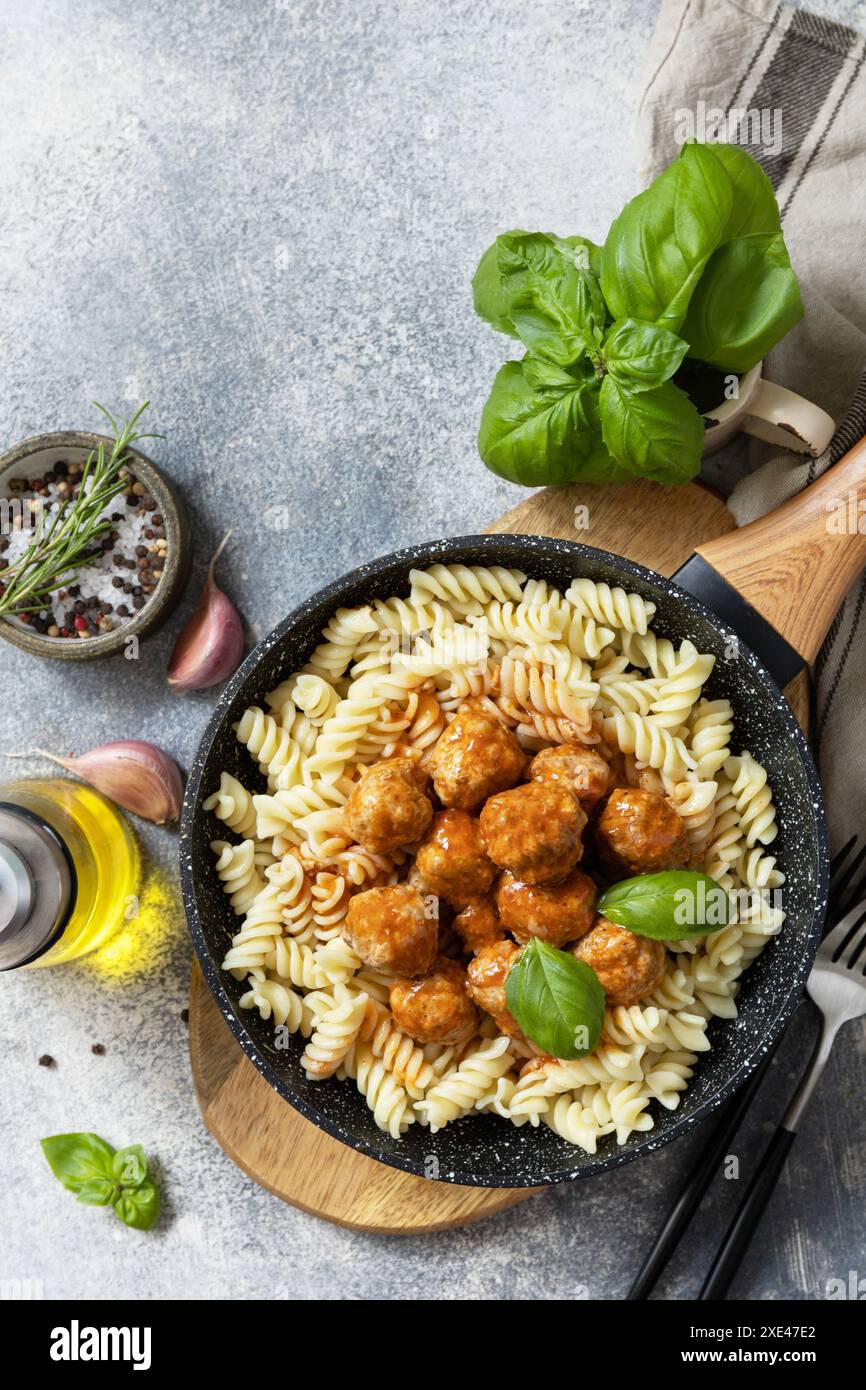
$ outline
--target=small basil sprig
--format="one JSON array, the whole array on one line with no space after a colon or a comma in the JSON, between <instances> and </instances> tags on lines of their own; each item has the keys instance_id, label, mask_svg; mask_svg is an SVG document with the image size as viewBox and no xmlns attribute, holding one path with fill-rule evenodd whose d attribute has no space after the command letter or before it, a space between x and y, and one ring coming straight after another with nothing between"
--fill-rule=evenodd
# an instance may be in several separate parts
<instances>
[{"instance_id":1,"label":"small basil sprig","mask_svg":"<svg viewBox=\"0 0 866 1390\"><path fill-rule=\"evenodd\" d=\"M730 901L724 889L706 874L688 870L671 870L658 873L633 877L614 884L603 893L598 903L598 912L612 922L638 935L657 940L677 940L702 936L728 925L730 918Z\"/></svg>"},{"instance_id":2,"label":"small basil sprig","mask_svg":"<svg viewBox=\"0 0 866 1390\"><path fill-rule=\"evenodd\" d=\"M103 1139L90 1131L51 1136L40 1140L44 1155L56 1178L84 1204L103 1206L111 1205L118 1218L128 1226L142 1230L150 1229L158 1219L161 1207L158 1189L147 1175L147 1162L142 1145L131 1145L116 1151Z\"/></svg>"},{"instance_id":3,"label":"small basil sprig","mask_svg":"<svg viewBox=\"0 0 866 1390\"><path fill-rule=\"evenodd\" d=\"M585 1055L594 1049L599 1039L604 1015L604 991L594 971L569 953L554 948L534 937L510 969L506 983L506 1005L526 1036L551 1056L567 1059Z\"/></svg>"}]
</instances>

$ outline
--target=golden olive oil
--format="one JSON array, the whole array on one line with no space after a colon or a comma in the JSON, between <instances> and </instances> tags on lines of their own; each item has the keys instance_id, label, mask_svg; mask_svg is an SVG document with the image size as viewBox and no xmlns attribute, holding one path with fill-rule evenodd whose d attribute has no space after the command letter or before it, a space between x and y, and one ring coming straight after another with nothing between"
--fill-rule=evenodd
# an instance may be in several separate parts
<instances>
[{"instance_id":1,"label":"golden olive oil","mask_svg":"<svg viewBox=\"0 0 866 1390\"><path fill-rule=\"evenodd\" d=\"M102 946L127 920L136 915L140 875L140 856L133 832L121 813L99 793L85 784L66 778L27 780L0 787L0 850L6 875L6 919L9 929L5 969L24 964L33 968L68 962ZM12 919L11 898L16 892L20 898L17 919Z\"/></svg>"}]
</instances>

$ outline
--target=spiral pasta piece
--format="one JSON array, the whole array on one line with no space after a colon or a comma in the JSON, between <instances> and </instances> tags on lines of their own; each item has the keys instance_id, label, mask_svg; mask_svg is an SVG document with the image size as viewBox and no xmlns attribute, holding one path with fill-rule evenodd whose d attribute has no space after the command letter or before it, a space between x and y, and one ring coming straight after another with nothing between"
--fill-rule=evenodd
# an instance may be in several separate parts
<instances>
[{"instance_id":1,"label":"spiral pasta piece","mask_svg":"<svg viewBox=\"0 0 866 1390\"><path fill-rule=\"evenodd\" d=\"M211 811L233 831L245 839L254 838L256 829L256 817L251 795L236 778L224 771L221 775L219 788L203 804L204 811Z\"/></svg>"},{"instance_id":2,"label":"spiral pasta piece","mask_svg":"<svg viewBox=\"0 0 866 1390\"><path fill-rule=\"evenodd\" d=\"M712 700L700 699L689 720L689 735L688 744L695 761L695 770L697 778L702 781L712 780L724 765L730 755L730 741L733 731L733 712L729 699Z\"/></svg>"},{"instance_id":3,"label":"spiral pasta piece","mask_svg":"<svg viewBox=\"0 0 866 1390\"><path fill-rule=\"evenodd\" d=\"M775 866L777 862L773 856L765 854L759 847L744 850L737 861L737 876L745 888L759 890L780 888L785 883L785 874Z\"/></svg>"},{"instance_id":4,"label":"spiral pasta piece","mask_svg":"<svg viewBox=\"0 0 866 1390\"><path fill-rule=\"evenodd\" d=\"M347 764L354 756L359 743L380 714L383 702L381 696L374 692L353 687L355 693L338 702L333 715L323 725L312 755L306 760L305 771L307 779L319 778L327 784L333 784L343 775Z\"/></svg>"},{"instance_id":5,"label":"spiral pasta piece","mask_svg":"<svg viewBox=\"0 0 866 1390\"><path fill-rule=\"evenodd\" d=\"M347 670L355 651L365 636L377 630L377 625L369 605L355 609L339 608L323 631L324 642L317 646L304 669L305 674L317 675L333 685Z\"/></svg>"},{"instance_id":6,"label":"spiral pasta piece","mask_svg":"<svg viewBox=\"0 0 866 1390\"><path fill-rule=\"evenodd\" d=\"M363 993L353 994L343 985L338 984L335 991L335 1002L333 1007L316 1020L316 1026L301 1058L301 1063L309 1080L321 1080L334 1074L350 1050L361 1029L370 999Z\"/></svg>"},{"instance_id":7,"label":"spiral pasta piece","mask_svg":"<svg viewBox=\"0 0 866 1390\"><path fill-rule=\"evenodd\" d=\"M422 1048L397 1028L389 1010L369 1011L362 1032L362 1039L369 1044L373 1053L413 1099L420 1099L434 1080L436 1075Z\"/></svg>"},{"instance_id":8,"label":"spiral pasta piece","mask_svg":"<svg viewBox=\"0 0 866 1390\"><path fill-rule=\"evenodd\" d=\"M317 938L322 942L328 942L341 932L341 925L346 915L349 901L349 891L346 881L341 875L327 871L317 873L311 889L313 904L313 919Z\"/></svg>"},{"instance_id":9,"label":"spiral pasta piece","mask_svg":"<svg viewBox=\"0 0 866 1390\"><path fill-rule=\"evenodd\" d=\"M605 718L603 727L606 740L614 744L624 753L633 754L641 764L657 770L673 784L682 780L695 763L682 740L654 722L637 714L625 714L619 712Z\"/></svg>"},{"instance_id":10,"label":"spiral pasta piece","mask_svg":"<svg viewBox=\"0 0 866 1390\"><path fill-rule=\"evenodd\" d=\"M656 679L667 679L674 673L679 655L674 645L669 639L660 637L649 628L645 633L623 631L621 637L621 649L632 665L641 668L649 668L652 677Z\"/></svg>"},{"instance_id":11,"label":"spiral pasta piece","mask_svg":"<svg viewBox=\"0 0 866 1390\"><path fill-rule=\"evenodd\" d=\"M315 955L315 963L327 981L332 984L345 983L360 969L362 962L356 951L340 936L335 936L320 946Z\"/></svg>"},{"instance_id":12,"label":"spiral pasta piece","mask_svg":"<svg viewBox=\"0 0 866 1390\"><path fill-rule=\"evenodd\" d=\"M534 650L552 643L560 643L567 623L568 613L549 605L536 606L508 601L502 603L494 601L487 605L479 622L483 622L488 639L502 641L512 645L523 645Z\"/></svg>"},{"instance_id":13,"label":"spiral pasta piece","mask_svg":"<svg viewBox=\"0 0 866 1390\"><path fill-rule=\"evenodd\" d=\"M235 913L241 915L247 913L257 895L264 885L255 863L255 843L251 840L245 840L236 846L224 841L212 841L210 847L218 859L214 868Z\"/></svg>"},{"instance_id":14,"label":"spiral pasta piece","mask_svg":"<svg viewBox=\"0 0 866 1390\"><path fill-rule=\"evenodd\" d=\"M696 1059L694 1054L686 1050L673 1050L664 1053L646 1073L645 1080L647 1091L667 1109L672 1110L678 1107L682 1092L685 1091L693 1074L693 1066Z\"/></svg>"},{"instance_id":15,"label":"spiral pasta piece","mask_svg":"<svg viewBox=\"0 0 866 1390\"><path fill-rule=\"evenodd\" d=\"M552 1101L542 1116L545 1123L557 1134L571 1144L590 1154L596 1154L599 1139L613 1132L615 1127L612 1119L600 1120L591 1108L586 1105L580 1092L567 1092Z\"/></svg>"},{"instance_id":16,"label":"spiral pasta piece","mask_svg":"<svg viewBox=\"0 0 866 1390\"><path fill-rule=\"evenodd\" d=\"M602 713L609 716L617 713L628 714L637 714L645 718L650 712L653 702L657 697L661 682L655 680L633 675L611 678L600 675L598 679L597 706Z\"/></svg>"},{"instance_id":17,"label":"spiral pasta piece","mask_svg":"<svg viewBox=\"0 0 866 1390\"><path fill-rule=\"evenodd\" d=\"M731 791L736 803L741 833L747 848L752 848L758 843L769 845L776 837L778 830L773 802L766 771L747 750L741 756L729 759L724 768L732 783Z\"/></svg>"},{"instance_id":18,"label":"spiral pasta piece","mask_svg":"<svg viewBox=\"0 0 866 1390\"><path fill-rule=\"evenodd\" d=\"M512 1064L508 1037L500 1036L488 1041L466 1058L453 1070L440 1079L414 1107L434 1133L456 1118L472 1109L494 1080L509 1070Z\"/></svg>"},{"instance_id":19,"label":"spiral pasta piece","mask_svg":"<svg viewBox=\"0 0 866 1390\"><path fill-rule=\"evenodd\" d=\"M290 1033L302 1031L305 1019L304 1010L304 1002L299 994L279 981L271 979L260 980L251 975L249 979L250 987L239 999L239 1007L246 1009L257 1009L261 1018L265 1020L273 1019L275 1024L287 1028Z\"/></svg>"},{"instance_id":20,"label":"spiral pasta piece","mask_svg":"<svg viewBox=\"0 0 866 1390\"><path fill-rule=\"evenodd\" d=\"M475 1103L476 1111L491 1113L509 1120L518 1127L528 1122L528 1116L516 1115L511 1111L511 1102L514 1096L516 1085L515 1079L507 1074L495 1079Z\"/></svg>"},{"instance_id":21,"label":"spiral pasta piece","mask_svg":"<svg viewBox=\"0 0 866 1390\"><path fill-rule=\"evenodd\" d=\"M338 693L330 683L321 676L310 673L300 673L297 678L292 691L292 698L297 708L304 713L313 725L320 726L332 715L339 700Z\"/></svg>"},{"instance_id":22,"label":"spiral pasta piece","mask_svg":"<svg viewBox=\"0 0 866 1390\"><path fill-rule=\"evenodd\" d=\"M522 585L526 577L522 572L497 566L489 567L436 564L425 570L412 570L409 577L411 588L410 602L423 604L435 599L448 603L452 611L460 616L479 612L491 600L502 602L511 601L519 603L522 597Z\"/></svg>"},{"instance_id":23,"label":"spiral pasta piece","mask_svg":"<svg viewBox=\"0 0 866 1390\"><path fill-rule=\"evenodd\" d=\"M580 615L592 618L595 622L630 633L646 634L649 622L655 612L655 605L636 594L631 594L620 587L611 587L604 583L597 583L587 578L576 578L564 595Z\"/></svg>"},{"instance_id":24,"label":"spiral pasta piece","mask_svg":"<svg viewBox=\"0 0 866 1390\"><path fill-rule=\"evenodd\" d=\"M281 789L293 786L303 781L304 756L300 747L272 715L266 714L260 707L252 706L246 710L236 728L237 738L259 762L260 769L273 784L278 780Z\"/></svg>"},{"instance_id":25,"label":"spiral pasta piece","mask_svg":"<svg viewBox=\"0 0 866 1390\"><path fill-rule=\"evenodd\" d=\"M231 946L224 959L221 968L236 974L236 978L243 978L250 970L264 968L273 952L276 941L283 933L283 923L278 891L272 884L268 883L257 893L249 907L240 930L232 939Z\"/></svg>"},{"instance_id":26,"label":"spiral pasta piece","mask_svg":"<svg viewBox=\"0 0 866 1390\"><path fill-rule=\"evenodd\" d=\"M647 1092L644 1079L640 1081L613 1081L606 1091L605 1096L609 1106L617 1142L624 1145L633 1132L645 1132L653 1127L653 1120L651 1115L646 1112L651 1099Z\"/></svg>"},{"instance_id":27,"label":"spiral pasta piece","mask_svg":"<svg viewBox=\"0 0 866 1390\"><path fill-rule=\"evenodd\" d=\"M369 1042L355 1042L347 1058L347 1066L373 1114L374 1121L379 1128L391 1134L397 1140L415 1120L411 1102L406 1091L386 1067L381 1059L375 1055Z\"/></svg>"},{"instance_id":28,"label":"spiral pasta piece","mask_svg":"<svg viewBox=\"0 0 866 1390\"><path fill-rule=\"evenodd\" d=\"M313 901L309 883L301 863L295 854L288 853L265 870L265 876L276 890L284 930L299 940L307 940L314 935Z\"/></svg>"},{"instance_id":29,"label":"spiral pasta piece","mask_svg":"<svg viewBox=\"0 0 866 1390\"><path fill-rule=\"evenodd\" d=\"M296 845L301 845L305 837L303 831L297 829L297 823L313 813L342 807L347 800L348 792L340 782L330 783L320 779L311 779L310 784L299 785L293 788L277 790L272 794L253 795L253 802L257 816L257 829L260 840L284 835Z\"/></svg>"},{"instance_id":30,"label":"spiral pasta piece","mask_svg":"<svg viewBox=\"0 0 866 1390\"><path fill-rule=\"evenodd\" d=\"M685 725L715 664L715 656L700 654L693 643L687 640L681 645L675 666L671 673L660 681L658 694L651 706L651 714L656 723L670 729L680 729Z\"/></svg>"}]
</instances>

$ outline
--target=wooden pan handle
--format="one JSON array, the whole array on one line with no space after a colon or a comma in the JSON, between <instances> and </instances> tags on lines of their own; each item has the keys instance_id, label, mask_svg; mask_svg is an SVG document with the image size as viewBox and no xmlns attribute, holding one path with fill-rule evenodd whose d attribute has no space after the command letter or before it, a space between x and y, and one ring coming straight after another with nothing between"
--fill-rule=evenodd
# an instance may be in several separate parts
<instances>
[{"instance_id":1,"label":"wooden pan handle","mask_svg":"<svg viewBox=\"0 0 866 1390\"><path fill-rule=\"evenodd\" d=\"M866 439L862 440L811 486L768 515L697 547L697 554L718 573L809 663L814 660L845 596L866 561Z\"/></svg>"}]
</instances>

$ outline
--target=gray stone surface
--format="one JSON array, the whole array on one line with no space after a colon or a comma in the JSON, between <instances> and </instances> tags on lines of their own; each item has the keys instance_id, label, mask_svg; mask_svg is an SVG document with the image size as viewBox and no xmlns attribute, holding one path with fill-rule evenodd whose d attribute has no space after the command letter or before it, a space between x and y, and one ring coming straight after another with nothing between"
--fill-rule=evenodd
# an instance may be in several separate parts
<instances>
[{"instance_id":1,"label":"gray stone surface","mask_svg":"<svg viewBox=\"0 0 866 1390\"><path fill-rule=\"evenodd\" d=\"M368 557L409 541L479 529L522 494L485 472L473 454L478 411L503 344L472 316L468 282L477 256L498 229L517 223L601 236L633 188L632 101L656 15L655 3L492 0L359 4L256 0L246 4L108 0L5 0L0 17L3 345L2 446L44 429L96 426L92 397L123 411L150 397L155 459L183 484L196 528L196 574L183 610L136 662L70 667L39 662L5 645L0 652L0 749L86 747L116 736L151 737L188 761L215 696L170 697L164 683L165 660L216 541L234 526L221 577L262 634L311 589ZM288 1208L244 1178L204 1131L192 1094L183 1021L191 952L173 891L175 834L146 828L153 909L138 930L135 969L120 962L110 974L91 963L3 977L0 1016L4 1064L0 1109L4 1146L0 1276L41 1280L46 1296L433 1298L621 1297L692 1153L694 1137L599 1179L556 1189L478 1227L409 1241L345 1233ZM735 1292L748 1298L820 1298L828 1278L866 1272L862 1209L866 1148L863 1028L844 1033ZM118 1144L139 1139L161 1157L169 1219L145 1237L75 1203L51 1178L37 1150L41 1134L92 1127ZM745 1172L780 1112L814 1034L814 1017L803 1011L738 1146ZM692 1295L737 1197L736 1184L720 1184L659 1290L676 1299ZM864 27L866 5L825 0L812 8ZM42 1051L58 1059L52 1071L36 1066Z\"/></svg>"}]
</instances>

